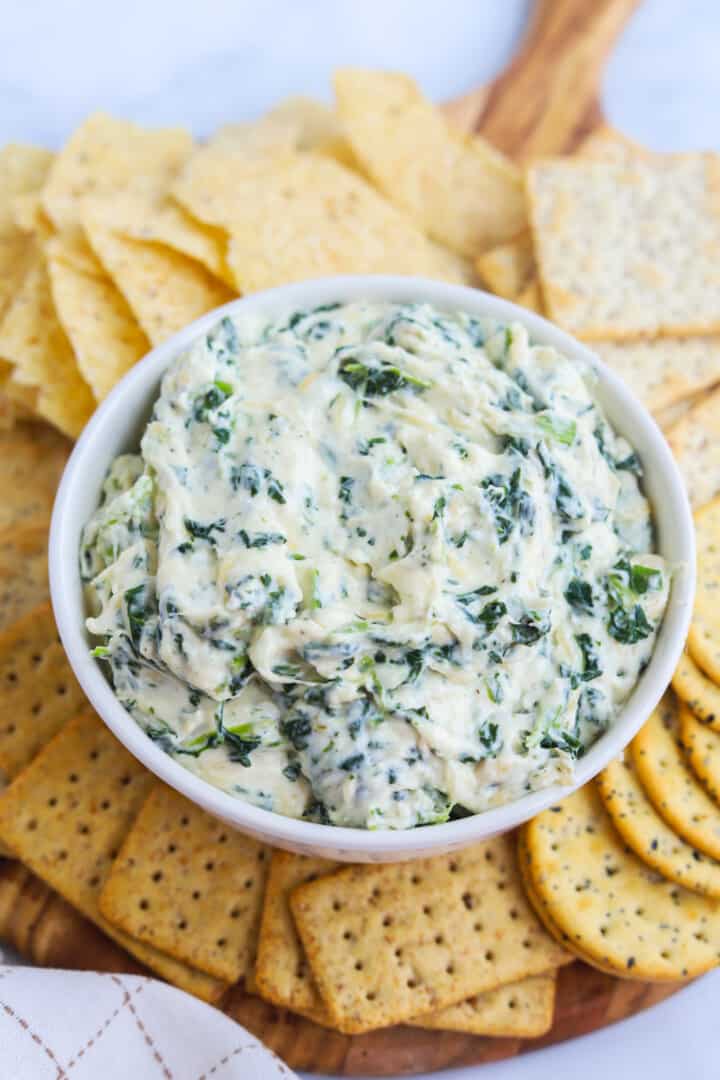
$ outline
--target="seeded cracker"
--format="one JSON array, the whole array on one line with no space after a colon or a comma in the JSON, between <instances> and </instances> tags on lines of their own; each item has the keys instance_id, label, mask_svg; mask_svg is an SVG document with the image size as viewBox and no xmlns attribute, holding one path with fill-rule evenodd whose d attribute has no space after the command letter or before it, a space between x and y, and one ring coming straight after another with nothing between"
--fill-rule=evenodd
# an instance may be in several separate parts
<instances>
[{"instance_id":1,"label":"seeded cracker","mask_svg":"<svg viewBox=\"0 0 720 1080\"><path fill-rule=\"evenodd\" d=\"M331 1020L314 983L311 972L295 927L289 904L290 893L297 887L336 870L340 864L316 857L298 855L278 850L273 850L266 888L254 976L258 994L276 1004L308 1016L318 1023L329 1025Z\"/></svg>"},{"instance_id":2,"label":"seeded cracker","mask_svg":"<svg viewBox=\"0 0 720 1080\"><path fill-rule=\"evenodd\" d=\"M468 258L515 236L527 223L522 179L517 169L501 154L482 139L454 132L436 107L424 98L413 79L398 73L348 68L337 71L334 79L339 115L355 154L379 188L427 234Z\"/></svg>"},{"instance_id":3,"label":"seeded cracker","mask_svg":"<svg viewBox=\"0 0 720 1080\"><path fill-rule=\"evenodd\" d=\"M110 937L161 976L206 1001L217 1000L225 990L225 985L139 942L108 924L99 911L98 900L106 875L122 841L155 779L128 753L94 714L86 714L68 722L0 796L0 837L26 865Z\"/></svg>"},{"instance_id":4,"label":"seeded cracker","mask_svg":"<svg viewBox=\"0 0 720 1080\"><path fill-rule=\"evenodd\" d=\"M99 901L101 913L115 926L206 973L232 984L244 976L254 959L269 850L206 813L164 784L155 786L129 832L107 878Z\"/></svg>"},{"instance_id":5,"label":"seeded cracker","mask_svg":"<svg viewBox=\"0 0 720 1080\"><path fill-rule=\"evenodd\" d=\"M20 525L0 531L0 632L28 612L48 599L47 545L49 522L45 520L30 524Z\"/></svg>"},{"instance_id":6,"label":"seeded cracker","mask_svg":"<svg viewBox=\"0 0 720 1080\"><path fill-rule=\"evenodd\" d=\"M637 777L630 755L624 760L616 760L598 775L597 784L602 802L620 836L645 863L668 879L696 892L720 899L720 863L702 854L676 834L658 813L644 791ZM709 732L713 738L720 738Z\"/></svg>"},{"instance_id":7,"label":"seeded cracker","mask_svg":"<svg viewBox=\"0 0 720 1080\"><path fill-rule=\"evenodd\" d=\"M566 961L566 953L550 940L535 918L522 891L511 839L506 835L451 855L405 864L353 867L300 887L291 896L291 908L317 984L335 1025L345 1033L359 1033L435 1011L506 983L544 972Z\"/></svg>"},{"instance_id":8,"label":"seeded cracker","mask_svg":"<svg viewBox=\"0 0 720 1080\"><path fill-rule=\"evenodd\" d=\"M534 976L484 993L441 1011L408 1022L410 1026L435 1030L449 1030L473 1034L497 1037L536 1038L546 1033L552 1026L556 991L557 973L553 972L545 975Z\"/></svg>"},{"instance_id":9,"label":"seeded cracker","mask_svg":"<svg viewBox=\"0 0 720 1080\"><path fill-rule=\"evenodd\" d=\"M672 683L673 689L679 698L687 704L697 718L715 732L720 733L720 688L707 678L697 666L687 652L684 652L673 676Z\"/></svg>"},{"instance_id":10,"label":"seeded cracker","mask_svg":"<svg viewBox=\"0 0 720 1080\"><path fill-rule=\"evenodd\" d=\"M568 935L569 943L602 969L640 979L661 980L689 978L717 965L720 952L720 908L715 901L691 892L658 876L629 851L611 824L594 785L589 783L555 806L541 813L524 827L521 836L526 847L526 861L522 864L534 891L558 931Z\"/></svg>"},{"instance_id":11,"label":"seeded cracker","mask_svg":"<svg viewBox=\"0 0 720 1080\"><path fill-rule=\"evenodd\" d=\"M632 742L630 748L637 775L648 796L660 814L679 835L703 853L720 860L720 808L710 797L689 768L680 741L678 705L672 694L668 693Z\"/></svg>"},{"instance_id":12,"label":"seeded cracker","mask_svg":"<svg viewBox=\"0 0 720 1080\"><path fill-rule=\"evenodd\" d=\"M0 431L0 529L4 530L9 526L17 527L20 523L30 524L33 519L48 520L61 474L68 456L70 447L69 443L51 428L36 424L23 424L10 431Z\"/></svg>"},{"instance_id":13,"label":"seeded cracker","mask_svg":"<svg viewBox=\"0 0 720 1080\"><path fill-rule=\"evenodd\" d=\"M720 390L715 390L698 401L668 432L668 441L677 461L686 484L691 504L695 510L704 506L720 493Z\"/></svg>"},{"instance_id":14,"label":"seeded cracker","mask_svg":"<svg viewBox=\"0 0 720 1080\"><path fill-rule=\"evenodd\" d=\"M528 171L528 189L535 248L549 315L566 328L587 339L626 339L648 334L688 335L720 331L720 220L718 200L718 159L712 154L675 155L658 163L635 160L625 163L587 161L580 158L540 162Z\"/></svg>"},{"instance_id":15,"label":"seeded cracker","mask_svg":"<svg viewBox=\"0 0 720 1080\"><path fill-rule=\"evenodd\" d=\"M713 731L695 717L688 706L683 704L680 708L680 733L689 764L696 775L716 802L720 803L720 735Z\"/></svg>"},{"instance_id":16,"label":"seeded cracker","mask_svg":"<svg viewBox=\"0 0 720 1080\"><path fill-rule=\"evenodd\" d=\"M225 303L236 295L222 282L213 276L199 263L161 245L126 239L85 217L86 230L93 248L132 310L140 325L155 346L206 312Z\"/></svg>"},{"instance_id":17,"label":"seeded cracker","mask_svg":"<svg viewBox=\"0 0 720 1080\"><path fill-rule=\"evenodd\" d=\"M85 698L73 675L58 637L50 603L45 603L31 611L0 634L0 769L5 777L11 779L18 774L61 728L65 722L86 706Z\"/></svg>"},{"instance_id":18,"label":"seeded cracker","mask_svg":"<svg viewBox=\"0 0 720 1080\"><path fill-rule=\"evenodd\" d=\"M52 292L58 316L73 347L78 368L98 401L102 400L131 367L149 351L150 345L124 298L98 262L93 273L77 269L65 255L64 235L58 234L47 243L47 253Z\"/></svg>"},{"instance_id":19,"label":"seeded cracker","mask_svg":"<svg viewBox=\"0 0 720 1080\"><path fill-rule=\"evenodd\" d=\"M716 683L720 683L720 499L716 499L695 513L695 526L697 553L697 585L693 615L687 643L688 651L698 666Z\"/></svg>"}]
</instances>

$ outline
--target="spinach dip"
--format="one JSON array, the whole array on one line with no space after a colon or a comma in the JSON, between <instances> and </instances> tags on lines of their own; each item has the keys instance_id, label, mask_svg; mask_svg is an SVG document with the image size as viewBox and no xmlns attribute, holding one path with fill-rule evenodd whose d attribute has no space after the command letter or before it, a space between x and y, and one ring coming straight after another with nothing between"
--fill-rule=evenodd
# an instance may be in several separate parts
<instances>
[{"instance_id":1,"label":"spinach dip","mask_svg":"<svg viewBox=\"0 0 720 1080\"><path fill-rule=\"evenodd\" d=\"M117 457L105 482L101 506L84 528L80 557L97 656L107 663L116 695L148 736L191 771L239 799L282 814L343 826L403 829L484 810L551 783L571 780L574 763L611 723L648 662L667 599L668 572L653 548L653 526L634 449L613 431L593 396L594 372L529 339L527 330L424 305L358 302L293 312L273 322L227 317L170 364L138 453Z\"/></svg>"}]
</instances>

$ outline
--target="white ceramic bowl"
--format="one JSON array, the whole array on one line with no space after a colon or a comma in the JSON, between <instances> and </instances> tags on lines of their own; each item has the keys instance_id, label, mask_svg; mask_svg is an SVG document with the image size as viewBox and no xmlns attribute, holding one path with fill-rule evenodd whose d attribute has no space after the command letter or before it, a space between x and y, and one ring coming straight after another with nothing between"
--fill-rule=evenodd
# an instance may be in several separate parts
<instances>
[{"instance_id":1,"label":"white ceramic bowl","mask_svg":"<svg viewBox=\"0 0 720 1080\"><path fill-rule=\"evenodd\" d=\"M55 501L50 540L50 572L52 601L62 641L75 674L97 712L127 749L158 777L228 824L271 844L299 852L347 861L394 861L447 852L519 825L573 789L554 785L510 803L461 820L404 831L368 831L322 825L284 817L236 799L188 772L150 740L119 702L98 663L89 655L78 554L81 529L98 504L102 480L116 454L137 448L164 370L176 355L227 313L277 316L288 310L333 301L419 301L507 321L519 320L529 328L534 341L554 346L568 357L591 361L599 372L598 396L614 428L625 435L638 452L645 471L645 490L654 507L659 551L675 569L670 600L651 661L613 725L577 764L574 787L585 783L620 753L661 698L679 658L691 616L695 577L693 524L682 481L665 440L653 420L622 383L583 346L539 316L478 290L415 278L358 276L324 279L283 287L235 301L201 318L150 353L120 383L97 410L81 436L68 463Z\"/></svg>"}]
</instances>

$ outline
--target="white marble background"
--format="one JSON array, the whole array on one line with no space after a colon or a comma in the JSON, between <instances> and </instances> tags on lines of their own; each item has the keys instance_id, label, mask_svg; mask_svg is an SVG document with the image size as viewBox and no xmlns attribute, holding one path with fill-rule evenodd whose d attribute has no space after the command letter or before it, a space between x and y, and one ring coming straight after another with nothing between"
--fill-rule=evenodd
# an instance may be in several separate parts
<instances>
[{"instance_id":1,"label":"white marble background","mask_svg":"<svg viewBox=\"0 0 720 1080\"><path fill-rule=\"evenodd\" d=\"M331 68L346 63L397 67L414 75L434 98L447 98L489 80L513 54L529 9L529 0L126 0L0 0L0 144L13 138L58 146L88 111L101 107L147 124L187 124L200 136L222 123L251 117L287 93L305 92L328 98ZM645 0L620 42L606 71L603 100L610 121L654 149L720 148L720 0ZM720 974L703 979L658 1008L606 1031L504 1064L444 1074L443 1080L605 1080L609 1077L666 1080L714 1080L720 1077Z\"/></svg>"}]
</instances>

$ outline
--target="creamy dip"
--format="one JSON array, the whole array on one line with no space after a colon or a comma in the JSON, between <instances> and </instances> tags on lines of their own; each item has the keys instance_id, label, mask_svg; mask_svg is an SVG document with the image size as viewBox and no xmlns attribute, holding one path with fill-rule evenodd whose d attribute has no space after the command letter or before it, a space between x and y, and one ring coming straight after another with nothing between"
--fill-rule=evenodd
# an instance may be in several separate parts
<instances>
[{"instance_id":1,"label":"creamy dip","mask_svg":"<svg viewBox=\"0 0 720 1080\"><path fill-rule=\"evenodd\" d=\"M84 529L80 559L91 616L86 625L103 643L94 652L108 663L116 695L149 736L185 767L232 795L281 814L361 828L405 828L484 810L556 781L570 781L574 762L611 723L648 662L667 599L668 575L654 548L651 512L640 487L641 466L631 446L613 432L593 396L593 373L545 346L531 344L526 329L421 305L354 303L293 312L272 323L227 317L170 364L138 453L117 458L106 479L101 506Z\"/></svg>"}]
</instances>

